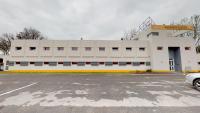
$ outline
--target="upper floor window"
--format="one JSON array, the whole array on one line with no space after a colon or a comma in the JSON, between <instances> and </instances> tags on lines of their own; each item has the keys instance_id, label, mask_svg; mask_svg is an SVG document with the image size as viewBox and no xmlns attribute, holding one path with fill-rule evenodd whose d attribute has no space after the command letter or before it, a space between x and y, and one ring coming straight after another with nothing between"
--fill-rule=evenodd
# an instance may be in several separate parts
<instances>
[{"instance_id":1,"label":"upper floor window","mask_svg":"<svg viewBox=\"0 0 200 113\"><path fill-rule=\"evenodd\" d=\"M32 51L36 50L36 47L30 47L29 50Z\"/></svg>"},{"instance_id":2,"label":"upper floor window","mask_svg":"<svg viewBox=\"0 0 200 113\"><path fill-rule=\"evenodd\" d=\"M185 50L191 50L191 47L185 47Z\"/></svg>"},{"instance_id":3,"label":"upper floor window","mask_svg":"<svg viewBox=\"0 0 200 113\"><path fill-rule=\"evenodd\" d=\"M99 47L99 51L105 51L105 47Z\"/></svg>"},{"instance_id":4,"label":"upper floor window","mask_svg":"<svg viewBox=\"0 0 200 113\"><path fill-rule=\"evenodd\" d=\"M117 47L113 47L112 50L114 51L118 51L120 49Z\"/></svg>"},{"instance_id":5,"label":"upper floor window","mask_svg":"<svg viewBox=\"0 0 200 113\"><path fill-rule=\"evenodd\" d=\"M140 62L140 65L145 65L145 62Z\"/></svg>"},{"instance_id":6,"label":"upper floor window","mask_svg":"<svg viewBox=\"0 0 200 113\"><path fill-rule=\"evenodd\" d=\"M152 34L151 32L152 36L159 36L159 32L152 32Z\"/></svg>"},{"instance_id":7,"label":"upper floor window","mask_svg":"<svg viewBox=\"0 0 200 113\"><path fill-rule=\"evenodd\" d=\"M157 50L163 50L163 47L159 46L158 48L157 46Z\"/></svg>"},{"instance_id":8,"label":"upper floor window","mask_svg":"<svg viewBox=\"0 0 200 113\"><path fill-rule=\"evenodd\" d=\"M22 50L22 47L15 47L15 50Z\"/></svg>"},{"instance_id":9,"label":"upper floor window","mask_svg":"<svg viewBox=\"0 0 200 113\"><path fill-rule=\"evenodd\" d=\"M93 49L90 47L85 47L85 51L91 51Z\"/></svg>"},{"instance_id":10,"label":"upper floor window","mask_svg":"<svg viewBox=\"0 0 200 113\"><path fill-rule=\"evenodd\" d=\"M49 51L50 49L50 47L45 47L43 48L45 51Z\"/></svg>"},{"instance_id":11,"label":"upper floor window","mask_svg":"<svg viewBox=\"0 0 200 113\"><path fill-rule=\"evenodd\" d=\"M159 32L152 32L148 34L147 33L147 37L152 36L159 36Z\"/></svg>"},{"instance_id":12,"label":"upper floor window","mask_svg":"<svg viewBox=\"0 0 200 113\"><path fill-rule=\"evenodd\" d=\"M145 51L145 48L144 47L140 47L139 50L140 51Z\"/></svg>"},{"instance_id":13,"label":"upper floor window","mask_svg":"<svg viewBox=\"0 0 200 113\"><path fill-rule=\"evenodd\" d=\"M58 52L59 51L63 51L64 49L64 47L57 47Z\"/></svg>"},{"instance_id":14,"label":"upper floor window","mask_svg":"<svg viewBox=\"0 0 200 113\"><path fill-rule=\"evenodd\" d=\"M71 47L72 51L78 51L78 47L72 47L72 49Z\"/></svg>"},{"instance_id":15,"label":"upper floor window","mask_svg":"<svg viewBox=\"0 0 200 113\"><path fill-rule=\"evenodd\" d=\"M126 51L132 51L132 48L130 47L126 47Z\"/></svg>"}]
</instances>

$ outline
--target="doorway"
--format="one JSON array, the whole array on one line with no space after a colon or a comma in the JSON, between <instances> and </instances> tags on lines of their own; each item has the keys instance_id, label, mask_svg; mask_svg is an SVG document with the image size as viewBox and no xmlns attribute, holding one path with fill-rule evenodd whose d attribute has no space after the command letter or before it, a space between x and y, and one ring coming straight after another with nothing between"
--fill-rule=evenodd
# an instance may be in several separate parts
<instances>
[{"instance_id":1,"label":"doorway","mask_svg":"<svg viewBox=\"0 0 200 113\"><path fill-rule=\"evenodd\" d=\"M3 58L0 58L0 71L3 71L4 64L3 63Z\"/></svg>"},{"instance_id":2,"label":"doorway","mask_svg":"<svg viewBox=\"0 0 200 113\"><path fill-rule=\"evenodd\" d=\"M170 47L168 48L169 54L169 67L170 71L182 71L181 57L180 48L181 47Z\"/></svg>"}]
</instances>

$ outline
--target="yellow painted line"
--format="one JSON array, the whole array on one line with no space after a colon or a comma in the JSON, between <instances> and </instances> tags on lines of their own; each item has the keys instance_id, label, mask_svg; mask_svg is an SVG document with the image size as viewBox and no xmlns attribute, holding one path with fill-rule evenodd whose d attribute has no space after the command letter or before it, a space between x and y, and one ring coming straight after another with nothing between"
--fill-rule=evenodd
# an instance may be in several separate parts
<instances>
[{"instance_id":1,"label":"yellow painted line","mask_svg":"<svg viewBox=\"0 0 200 113\"><path fill-rule=\"evenodd\" d=\"M148 70L11 70L7 71L1 72L0 73L147 73L147 71ZM149 72L148 73L154 72L152 73L169 73L174 71L164 70L153 70ZM200 72L200 70L194 70L190 71L185 71L182 73L187 72Z\"/></svg>"},{"instance_id":2,"label":"yellow painted line","mask_svg":"<svg viewBox=\"0 0 200 113\"><path fill-rule=\"evenodd\" d=\"M135 73L142 72L146 72L146 70L9 70L11 71L7 71L5 72L20 73L30 73L32 72L35 73L33 72L38 73L44 73L42 72L46 73L44 72L49 73Z\"/></svg>"},{"instance_id":3,"label":"yellow painted line","mask_svg":"<svg viewBox=\"0 0 200 113\"><path fill-rule=\"evenodd\" d=\"M169 72L173 72L175 71L165 70L152 70L152 72L157 72L162 73Z\"/></svg>"}]
</instances>

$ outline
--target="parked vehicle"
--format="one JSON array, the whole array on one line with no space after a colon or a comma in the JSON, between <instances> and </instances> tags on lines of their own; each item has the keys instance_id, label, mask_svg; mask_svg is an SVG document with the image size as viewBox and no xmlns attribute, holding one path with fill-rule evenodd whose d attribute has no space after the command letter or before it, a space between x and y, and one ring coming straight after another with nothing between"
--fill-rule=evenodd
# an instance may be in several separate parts
<instances>
[{"instance_id":1,"label":"parked vehicle","mask_svg":"<svg viewBox=\"0 0 200 113\"><path fill-rule=\"evenodd\" d=\"M200 91L200 73L193 73L186 75L186 83L188 83L195 87L196 89Z\"/></svg>"}]
</instances>

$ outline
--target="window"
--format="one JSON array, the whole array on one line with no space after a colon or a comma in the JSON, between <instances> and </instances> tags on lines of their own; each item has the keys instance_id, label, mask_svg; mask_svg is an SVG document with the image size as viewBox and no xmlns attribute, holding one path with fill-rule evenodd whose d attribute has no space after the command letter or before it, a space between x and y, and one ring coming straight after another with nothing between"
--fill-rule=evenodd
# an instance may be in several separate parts
<instances>
[{"instance_id":1,"label":"window","mask_svg":"<svg viewBox=\"0 0 200 113\"><path fill-rule=\"evenodd\" d=\"M127 65L131 65L133 63L129 62L126 62Z\"/></svg>"},{"instance_id":2,"label":"window","mask_svg":"<svg viewBox=\"0 0 200 113\"><path fill-rule=\"evenodd\" d=\"M63 51L64 49L64 47L57 47L58 52L59 51Z\"/></svg>"},{"instance_id":3,"label":"window","mask_svg":"<svg viewBox=\"0 0 200 113\"><path fill-rule=\"evenodd\" d=\"M19 51L17 50L22 50L22 47L15 47L15 50Z\"/></svg>"},{"instance_id":4,"label":"window","mask_svg":"<svg viewBox=\"0 0 200 113\"><path fill-rule=\"evenodd\" d=\"M35 62L35 66L42 66L43 64L43 62Z\"/></svg>"},{"instance_id":5,"label":"window","mask_svg":"<svg viewBox=\"0 0 200 113\"><path fill-rule=\"evenodd\" d=\"M85 64L85 62L77 62L77 65L80 66L84 66Z\"/></svg>"},{"instance_id":6,"label":"window","mask_svg":"<svg viewBox=\"0 0 200 113\"><path fill-rule=\"evenodd\" d=\"M45 51L49 51L50 49L50 47L45 47L43 48Z\"/></svg>"},{"instance_id":7,"label":"window","mask_svg":"<svg viewBox=\"0 0 200 113\"><path fill-rule=\"evenodd\" d=\"M20 64L20 62L16 62L16 64Z\"/></svg>"},{"instance_id":8,"label":"window","mask_svg":"<svg viewBox=\"0 0 200 113\"><path fill-rule=\"evenodd\" d=\"M113 62L113 65L117 65L119 63L117 62Z\"/></svg>"},{"instance_id":9,"label":"window","mask_svg":"<svg viewBox=\"0 0 200 113\"><path fill-rule=\"evenodd\" d=\"M87 65L91 64L91 62L86 62Z\"/></svg>"},{"instance_id":10,"label":"window","mask_svg":"<svg viewBox=\"0 0 200 113\"><path fill-rule=\"evenodd\" d=\"M71 62L63 62L63 66L71 66Z\"/></svg>"},{"instance_id":11,"label":"window","mask_svg":"<svg viewBox=\"0 0 200 113\"><path fill-rule=\"evenodd\" d=\"M159 47L161 46L157 47L157 50L163 50L163 47Z\"/></svg>"},{"instance_id":12,"label":"window","mask_svg":"<svg viewBox=\"0 0 200 113\"><path fill-rule=\"evenodd\" d=\"M105 65L108 66L112 66L113 64L113 62L105 62Z\"/></svg>"},{"instance_id":13,"label":"window","mask_svg":"<svg viewBox=\"0 0 200 113\"><path fill-rule=\"evenodd\" d=\"M91 62L91 65L94 66L98 66L98 62Z\"/></svg>"},{"instance_id":14,"label":"window","mask_svg":"<svg viewBox=\"0 0 200 113\"><path fill-rule=\"evenodd\" d=\"M28 66L28 62L20 62L20 66Z\"/></svg>"},{"instance_id":15,"label":"window","mask_svg":"<svg viewBox=\"0 0 200 113\"><path fill-rule=\"evenodd\" d=\"M140 62L133 62L133 66L139 66L140 64Z\"/></svg>"},{"instance_id":16,"label":"window","mask_svg":"<svg viewBox=\"0 0 200 113\"><path fill-rule=\"evenodd\" d=\"M49 66L57 66L57 62L49 62Z\"/></svg>"},{"instance_id":17,"label":"window","mask_svg":"<svg viewBox=\"0 0 200 113\"><path fill-rule=\"evenodd\" d=\"M146 62L146 66L150 66L152 64L150 62Z\"/></svg>"},{"instance_id":18,"label":"window","mask_svg":"<svg viewBox=\"0 0 200 113\"><path fill-rule=\"evenodd\" d=\"M185 47L185 50L191 50L191 47Z\"/></svg>"},{"instance_id":19,"label":"window","mask_svg":"<svg viewBox=\"0 0 200 113\"><path fill-rule=\"evenodd\" d=\"M119 48L117 47L113 47L112 50L114 51L118 51Z\"/></svg>"},{"instance_id":20,"label":"window","mask_svg":"<svg viewBox=\"0 0 200 113\"><path fill-rule=\"evenodd\" d=\"M132 48L130 47L126 47L126 51L132 51Z\"/></svg>"},{"instance_id":21,"label":"window","mask_svg":"<svg viewBox=\"0 0 200 113\"><path fill-rule=\"evenodd\" d=\"M78 47L72 47L72 51L78 51Z\"/></svg>"},{"instance_id":22,"label":"window","mask_svg":"<svg viewBox=\"0 0 200 113\"><path fill-rule=\"evenodd\" d=\"M36 47L30 47L29 50L32 51L36 50Z\"/></svg>"},{"instance_id":23,"label":"window","mask_svg":"<svg viewBox=\"0 0 200 113\"><path fill-rule=\"evenodd\" d=\"M35 62L30 62L30 64L35 64Z\"/></svg>"},{"instance_id":24,"label":"window","mask_svg":"<svg viewBox=\"0 0 200 113\"><path fill-rule=\"evenodd\" d=\"M12 61L7 61L7 65L10 66L14 66L14 62Z\"/></svg>"},{"instance_id":25,"label":"window","mask_svg":"<svg viewBox=\"0 0 200 113\"><path fill-rule=\"evenodd\" d=\"M159 32L152 32L152 34L151 32L152 36L159 36Z\"/></svg>"},{"instance_id":26,"label":"window","mask_svg":"<svg viewBox=\"0 0 200 113\"><path fill-rule=\"evenodd\" d=\"M119 62L120 67L121 66L124 66L128 63L124 62Z\"/></svg>"},{"instance_id":27,"label":"window","mask_svg":"<svg viewBox=\"0 0 200 113\"><path fill-rule=\"evenodd\" d=\"M200 65L200 62L198 62L198 65Z\"/></svg>"},{"instance_id":28,"label":"window","mask_svg":"<svg viewBox=\"0 0 200 113\"><path fill-rule=\"evenodd\" d=\"M140 62L140 65L145 65L145 62Z\"/></svg>"},{"instance_id":29,"label":"window","mask_svg":"<svg viewBox=\"0 0 200 113\"><path fill-rule=\"evenodd\" d=\"M72 62L72 65L76 65L78 63L76 62Z\"/></svg>"},{"instance_id":30,"label":"window","mask_svg":"<svg viewBox=\"0 0 200 113\"><path fill-rule=\"evenodd\" d=\"M91 51L93 49L90 47L85 47L85 51Z\"/></svg>"},{"instance_id":31,"label":"window","mask_svg":"<svg viewBox=\"0 0 200 113\"><path fill-rule=\"evenodd\" d=\"M140 47L139 50L140 51L145 51L145 48L144 47Z\"/></svg>"},{"instance_id":32,"label":"window","mask_svg":"<svg viewBox=\"0 0 200 113\"><path fill-rule=\"evenodd\" d=\"M106 63L102 62L99 62L100 65L104 65Z\"/></svg>"},{"instance_id":33,"label":"window","mask_svg":"<svg viewBox=\"0 0 200 113\"><path fill-rule=\"evenodd\" d=\"M99 51L105 51L105 47L99 47Z\"/></svg>"},{"instance_id":34,"label":"window","mask_svg":"<svg viewBox=\"0 0 200 113\"><path fill-rule=\"evenodd\" d=\"M50 63L48 62L44 62L45 65L48 65Z\"/></svg>"},{"instance_id":35,"label":"window","mask_svg":"<svg viewBox=\"0 0 200 113\"><path fill-rule=\"evenodd\" d=\"M64 64L64 62L58 62L58 64Z\"/></svg>"},{"instance_id":36,"label":"window","mask_svg":"<svg viewBox=\"0 0 200 113\"><path fill-rule=\"evenodd\" d=\"M152 36L159 36L159 32L152 32L148 34L147 33L147 37Z\"/></svg>"}]
</instances>

